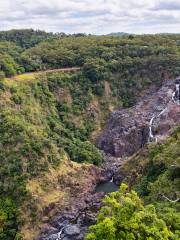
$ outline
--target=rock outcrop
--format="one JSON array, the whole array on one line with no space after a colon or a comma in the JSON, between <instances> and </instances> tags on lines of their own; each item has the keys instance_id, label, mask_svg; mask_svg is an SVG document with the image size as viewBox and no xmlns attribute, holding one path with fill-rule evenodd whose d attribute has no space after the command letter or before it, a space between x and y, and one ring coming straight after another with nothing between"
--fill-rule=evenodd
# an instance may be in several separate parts
<instances>
[{"instance_id":1,"label":"rock outcrop","mask_svg":"<svg viewBox=\"0 0 180 240\"><path fill-rule=\"evenodd\" d=\"M61 240L59 239L68 240L83 240L84 236L87 231L89 225L95 223L98 211L101 205L101 200L105 194L101 193L90 193L85 196L81 198L77 198L77 200L73 202L71 202L71 206L65 209L56 217L48 224L44 226L41 231L41 236L36 239L38 240Z\"/></svg>"},{"instance_id":2,"label":"rock outcrop","mask_svg":"<svg viewBox=\"0 0 180 240\"><path fill-rule=\"evenodd\" d=\"M110 117L104 130L97 140L97 146L101 149L107 154L109 154L117 158L131 155L138 151L144 144L148 142L149 138L149 124L152 117L154 116L153 124L152 129L153 133L157 135L157 139L163 138L169 134L171 128L177 124L180 120L180 106L172 101L172 95L175 90L175 83L173 80L169 80L159 89L153 86L148 90L144 94L140 101L133 107L129 109L120 109L112 113Z\"/></svg>"}]
</instances>

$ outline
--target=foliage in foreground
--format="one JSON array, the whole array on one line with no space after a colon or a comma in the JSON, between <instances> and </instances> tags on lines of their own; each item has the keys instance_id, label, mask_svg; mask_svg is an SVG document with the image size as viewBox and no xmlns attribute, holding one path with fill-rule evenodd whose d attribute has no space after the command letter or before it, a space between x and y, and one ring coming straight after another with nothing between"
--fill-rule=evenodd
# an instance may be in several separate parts
<instances>
[{"instance_id":1,"label":"foliage in foreground","mask_svg":"<svg viewBox=\"0 0 180 240\"><path fill-rule=\"evenodd\" d=\"M122 184L119 191L112 193L104 198L104 205L101 209L97 220L97 224L90 227L90 232L86 235L86 240L161 240L180 239L176 228L174 232L172 232L168 223L163 220L156 211L155 206L151 205L144 206L142 200L140 199L135 191L127 192L127 185ZM173 211L169 217L173 218Z\"/></svg>"}]
</instances>

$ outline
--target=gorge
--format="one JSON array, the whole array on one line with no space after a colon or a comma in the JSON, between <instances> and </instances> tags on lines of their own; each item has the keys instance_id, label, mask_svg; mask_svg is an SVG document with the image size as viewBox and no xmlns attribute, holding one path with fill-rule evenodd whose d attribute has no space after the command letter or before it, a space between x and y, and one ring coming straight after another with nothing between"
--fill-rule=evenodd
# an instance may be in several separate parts
<instances>
[{"instance_id":1,"label":"gorge","mask_svg":"<svg viewBox=\"0 0 180 240\"><path fill-rule=\"evenodd\" d=\"M62 239L67 240L83 240L88 226L96 222L97 211L101 205L101 200L105 193L106 194L117 190L120 183L127 177L127 173L122 174L123 163L130 157L141 149L150 141L156 142L161 141L169 135L172 128L180 122L179 91L180 84L178 79L174 80L166 80L159 89L152 85L148 90L144 91L143 95L136 105L129 109L120 109L112 113L103 131L97 139L97 146L105 152L106 156L106 160L104 164L101 178L101 182L94 186L86 197L86 200L80 199L79 205L76 202L74 211L69 209L53 220L49 226L44 229L38 240L58 240ZM150 120L148 119L152 116Z\"/></svg>"},{"instance_id":2,"label":"gorge","mask_svg":"<svg viewBox=\"0 0 180 240\"><path fill-rule=\"evenodd\" d=\"M141 206L144 210L144 214L151 214L147 205L151 204L156 212L155 219L155 225L158 234L160 224L157 219L162 219L167 230L172 232L169 236L177 233L178 219L177 215L179 203L179 158L180 154L179 131L180 114L179 95L180 53L179 34L104 36L77 34L72 35L47 33L30 29L0 31L0 226L0 240L54 240L58 239L70 240L95 239L91 233L91 226L98 224L104 204L105 198L112 202L114 196L122 195L119 189L120 184L126 191L124 197L132 196L132 204L142 202ZM114 218L104 218L104 230L99 226L103 234L97 240L106 239L106 234L111 232ZM130 227L127 234L131 233L134 225L123 220L117 215L117 223L124 223ZM108 220L111 226L106 233L106 224ZM120 239L119 235L110 239ZM119 226L123 232L125 226ZM128 234L124 239L130 239ZM166 240L172 240L167 235ZM124 211L123 207L117 211ZM90 237L86 236L87 231Z\"/></svg>"}]
</instances>

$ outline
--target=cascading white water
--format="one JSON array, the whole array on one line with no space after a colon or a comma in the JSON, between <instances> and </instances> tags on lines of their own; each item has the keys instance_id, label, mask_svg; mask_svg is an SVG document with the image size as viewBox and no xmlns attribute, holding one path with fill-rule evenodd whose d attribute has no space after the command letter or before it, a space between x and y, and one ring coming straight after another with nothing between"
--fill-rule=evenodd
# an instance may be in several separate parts
<instances>
[{"instance_id":1,"label":"cascading white water","mask_svg":"<svg viewBox=\"0 0 180 240\"><path fill-rule=\"evenodd\" d=\"M167 107L166 107L156 116L154 115L151 119L149 123L149 141L153 141L157 142L157 138L153 133L152 128L154 119L160 116L166 111Z\"/></svg>"},{"instance_id":2,"label":"cascading white water","mask_svg":"<svg viewBox=\"0 0 180 240\"><path fill-rule=\"evenodd\" d=\"M154 137L152 129L153 123L155 116L154 114L149 123L149 141L155 140L154 139Z\"/></svg>"},{"instance_id":3,"label":"cascading white water","mask_svg":"<svg viewBox=\"0 0 180 240\"><path fill-rule=\"evenodd\" d=\"M64 229L63 227L60 231L59 233L58 231L58 235L56 239L57 240L61 240L62 239L61 236Z\"/></svg>"},{"instance_id":4,"label":"cascading white water","mask_svg":"<svg viewBox=\"0 0 180 240\"><path fill-rule=\"evenodd\" d=\"M110 181L111 182L115 181L114 180L112 175L112 177Z\"/></svg>"},{"instance_id":5,"label":"cascading white water","mask_svg":"<svg viewBox=\"0 0 180 240\"><path fill-rule=\"evenodd\" d=\"M180 79L176 84L176 88L172 95L172 101L177 104L180 104Z\"/></svg>"},{"instance_id":6,"label":"cascading white water","mask_svg":"<svg viewBox=\"0 0 180 240\"><path fill-rule=\"evenodd\" d=\"M154 116L150 119L149 126L149 141L153 141L157 142L157 138L153 133L152 126L153 128L153 123L155 119L156 118L160 117L167 109L167 107L166 107L156 116L157 115L152 115ZM179 79L177 80L176 81L176 86L175 90L172 95L172 101L177 104L180 104L180 79Z\"/></svg>"},{"instance_id":7,"label":"cascading white water","mask_svg":"<svg viewBox=\"0 0 180 240\"><path fill-rule=\"evenodd\" d=\"M166 110L167 108L166 106L159 114L157 117L161 116Z\"/></svg>"}]
</instances>

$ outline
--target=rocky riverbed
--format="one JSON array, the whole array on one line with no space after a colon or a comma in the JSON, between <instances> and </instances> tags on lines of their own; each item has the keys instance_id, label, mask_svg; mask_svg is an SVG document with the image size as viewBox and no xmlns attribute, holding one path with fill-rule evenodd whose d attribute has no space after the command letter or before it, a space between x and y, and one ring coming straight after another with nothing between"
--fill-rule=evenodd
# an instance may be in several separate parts
<instances>
[{"instance_id":1,"label":"rocky riverbed","mask_svg":"<svg viewBox=\"0 0 180 240\"><path fill-rule=\"evenodd\" d=\"M93 165L86 167L86 172L87 176L83 183L79 187L72 184L71 196L69 196L69 200L65 207L61 209L59 209L55 216L50 219L51 220L47 219L46 224L44 224L40 231L40 236L35 240L54 240L58 239L71 240L79 240L84 239L84 236L87 231L89 225L95 223L99 208L100 208L102 200L105 194L102 192L96 192L95 190L98 183L102 183L107 182L111 179L111 173L106 171L102 168L98 168ZM45 216L49 212L53 211L53 206L49 206L46 210Z\"/></svg>"},{"instance_id":2,"label":"rocky riverbed","mask_svg":"<svg viewBox=\"0 0 180 240\"><path fill-rule=\"evenodd\" d=\"M55 240L59 239L70 240L83 240L84 238L85 233L87 232L88 226L94 223L96 219L98 210L99 210L101 204L101 200L104 195L103 193L95 193L85 197L78 202L75 203L71 205L71 208L68 208L62 211L60 216L59 216L55 218L47 225L45 225L41 231L41 236L37 239L40 240Z\"/></svg>"},{"instance_id":3,"label":"rocky riverbed","mask_svg":"<svg viewBox=\"0 0 180 240\"><path fill-rule=\"evenodd\" d=\"M125 176L123 176L123 172L120 177L118 172L121 172L121 167L125 159L135 153L145 145L149 141L151 141L150 136L150 121L154 115L153 123L151 127L152 132L156 137L159 142L165 137L169 135L171 128L180 122L180 105L176 104L172 99L173 92L175 91L175 85L174 80L169 80L164 83L162 87L158 89L154 86L152 86L146 91L144 93L139 102L133 107L129 109L120 109L112 113L102 133L97 140L97 146L106 153L106 160L103 167L99 173L99 175L90 187L93 187L84 193L81 192L76 198L72 198L69 204L69 206L59 212L59 215L52 220L41 229L41 236L36 240L83 240L89 225L95 223L98 210L102 204L101 201L104 195L104 192L95 192L96 183L109 181L113 177L114 182L119 184Z\"/></svg>"}]
</instances>

